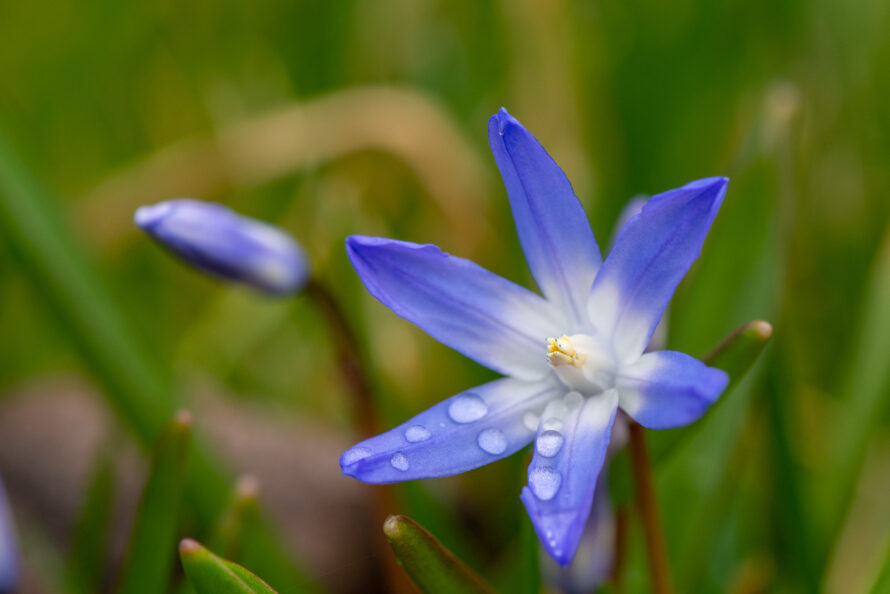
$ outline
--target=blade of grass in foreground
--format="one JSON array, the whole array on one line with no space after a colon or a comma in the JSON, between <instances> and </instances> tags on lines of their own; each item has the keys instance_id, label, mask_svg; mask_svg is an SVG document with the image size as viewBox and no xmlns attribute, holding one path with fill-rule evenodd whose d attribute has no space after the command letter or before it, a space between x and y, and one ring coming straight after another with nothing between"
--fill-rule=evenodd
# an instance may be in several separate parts
<instances>
[{"instance_id":1,"label":"blade of grass in foreground","mask_svg":"<svg viewBox=\"0 0 890 594\"><path fill-rule=\"evenodd\" d=\"M244 568L238 565L225 560L215 555L195 541L190 539L184 539L180 544L180 557L188 579L198 594L275 594L275 591L259 578Z\"/></svg>"},{"instance_id":2,"label":"blade of grass in foreground","mask_svg":"<svg viewBox=\"0 0 890 594\"><path fill-rule=\"evenodd\" d=\"M118 589L121 594L162 594L168 590L175 554L180 505L182 500L186 477L187 458L191 435L191 415L186 411L180 411L166 429L155 450L152 466L136 516L127 556Z\"/></svg>"},{"instance_id":3,"label":"blade of grass in foreground","mask_svg":"<svg viewBox=\"0 0 890 594\"><path fill-rule=\"evenodd\" d=\"M383 529L398 561L421 591L430 594L494 594L494 590L480 577L440 544L432 535L411 519L404 516L390 516L384 524Z\"/></svg>"}]
</instances>

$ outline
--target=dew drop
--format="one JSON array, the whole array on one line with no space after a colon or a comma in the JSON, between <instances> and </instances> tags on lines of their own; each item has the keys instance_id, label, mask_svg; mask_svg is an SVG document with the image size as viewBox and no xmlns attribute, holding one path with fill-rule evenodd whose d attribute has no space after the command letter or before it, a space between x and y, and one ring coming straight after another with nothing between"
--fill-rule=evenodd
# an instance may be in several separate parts
<instances>
[{"instance_id":1,"label":"dew drop","mask_svg":"<svg viewBox=\"0 0 890 594\"><path fill-rule=\"evenodd\" d=\"M488 408L484 401L478 396L473 394L464 394L456 397L451 401L448 410L448 415L454 422L463 424L473 422L479 420L487 414Z\"/></svg>"},{"instance_id":2,"label":"dew drop","mask_svg":"<svg viewBox=\"0 0 890 594\"><path fill-rule=\"evenodd\" d=\"M539 417L534 413L529 411L523 414L523 423L524 427L530 431L537 431L538 425L540 421Z\"/></svg>"},{"instance_id":3,"label":"dew drop","mask_svg":"<svg viewBox=\"0 0 890 594\"><path fill-rule=\"evenodd\" d=\"M488 428L479 433L477 440L479 447L489 454L498 455L506 451L507 443L505 434L500 429Z\"/></svg>"},{"instance_id":4,"label":"dew drop","mask_svg":"<svg viewBox=\"0 0 890 594\"><path fill-rule=\"evenodd\" d=\"M564 424L562 420L554 417L551 417L544 420L542 424L542 428L546 431L562 431Z\"/></svg>"},{"instance_id":5,"label":"dew drop","mask_svg":"<svg viewBox=\"0 0 890 594\"><path fill-rule=\"evenodd\" d=\"M564 437L560 432L553 430L545 430L536 438L536 449L537 453L545 457L553 457L559 452L564 442Z\"/></svg>"},{"instance_id":6,"label":"dew drop","mask_svg":"<svg viewBox=\"0 0 890 594\"><path fill-rule=\"evenodd\" d=\"M405 430L405 439L409 442L414 443L424 441L430 438L431 434L430 431L421 425L414 425Z\"/></svg>"},{"instance_id":7,"label":"dew drop","mask_svg":"<svg viewBox=\"0 0 890 594\"><path fill-rule=\"evenodd\" d=\"M342 458L342 465L347 466L353 464L371 455L372 451L368 448L364 447L353 447L345 452Z\"/></svg>"},{"instance_id":8,"label":"dew drop","mask_svg":"<svg viewBox=\"0 0 890 594\"><path fill-rule=\"evenodd\" d=\"M562 477L559 471L552 467L546 466L540 466L532 470L529 475L529 485L532 491L537 498L543 501L547 501L553 498L560 488Z\"/></svg>"},{"instance_id":9,"label":"dew drop","mask_svg":"<svg viewBox=\"0 0 890 594\"><path fill-rule=\"evenodd\" d=\"M565 405L568 410L573 410L578 407L582 405L584 400L582 395L579 392L573 391L567 393L563 400L563 404Z\"/></svg>"},{"instance_id":10,"label":"dew drop","mask_svg":"<svg viewBox=\"0 0 890 594\"><path fill-rule=\"evenodd\" d=\"M409 462L407 458L403 453L397 453L392 456L390 460L390 464L396 469L402 471L408 470L409 466Z\"/></svg>"}]
</instances>

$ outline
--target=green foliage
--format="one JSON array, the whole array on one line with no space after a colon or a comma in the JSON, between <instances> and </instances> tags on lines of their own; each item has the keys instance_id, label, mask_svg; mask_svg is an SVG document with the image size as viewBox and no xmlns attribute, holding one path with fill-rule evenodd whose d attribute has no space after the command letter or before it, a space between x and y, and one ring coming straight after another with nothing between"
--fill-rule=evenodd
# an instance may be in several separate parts
<instances>
[{"instance_id":1,"label":"green foliage","mask_svg":"<svg viewBox=\"0 0 890 594\"><path fill-rule=\"evenodd\" d=\"M167 592L172 571L181 503L186 482L187 457L190 444L192 419L188 411L180 411L167 427L155 449L151 470L144 488L132 531L126 560L117 591L122 594L150 594Z\"/></svg>"},{"instance_id":2,"label":"green foliage","mask_svg":"<svg viewBox=\"0 0 890 594\"><path fill-rule=\"evenodd\" d=\"M421 591L430 594L493 594L493 589L479 576L439 543L433 536L417 523L405 516L389 516L384 523L383 530L398 561Z\"/></svg>"},{"instance_id":3,"label":"green foliage","mask_svg":"<svg viewBox=\"0 0 890 594\"><path fill-rule=\"evenodd\" d=\"M92 474L81 508L65 566L65 588L69 594L89 594L100 590L105 577L109 529L114 500L114 469L109 458L103 455L98 460Z\"/></svg>"},{"instance_id":4,"label":"green foliage","mask_svg":"<svg viewBox=\"0 0 890 594\"><path fill-rule=\"evenodd\" d=\"M241 566L223 559L215 555L195 541L190 539L185 539L180 544L180 557L188 579L198 594L275 594L275 591L259 578Z\"/></svg>"}]
</instances>

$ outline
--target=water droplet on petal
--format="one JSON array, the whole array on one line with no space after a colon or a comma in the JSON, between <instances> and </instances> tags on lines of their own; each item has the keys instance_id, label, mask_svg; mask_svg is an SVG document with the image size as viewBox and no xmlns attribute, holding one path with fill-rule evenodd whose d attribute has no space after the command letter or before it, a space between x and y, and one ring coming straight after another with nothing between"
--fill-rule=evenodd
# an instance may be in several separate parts
<instances>
[{"instance_id":1,"label":"water droplet on petal","mask_svg":"<svg viewBox=\"0 0 890 594\"><path fill-rule=\"evenodd\" d=\"M402 471L406 471L409 467L409 463L407 457L401 453L397 453L392 456L390 460L390 464L396 469Z\"/></svg>"},{"instance_id":2,"label":"water droplet on petal","mask_svg":"<svg viewBox=\"0 0 890 594\"><path fill-rule=\"evenodd\" d=\"M545 430L536 438L536 449L537 453L545 457L553 457L559 452L564 442L564 437L560 432L553 430Z\"/></svg>"},{"instance_id":3,"label":"water droplet on petal","mask_svg":"<svg viewBox=\"0 0 890 594\"><path fill-rule=\"evenodd\" d=\"M490 428L484 430L478 435L477 442L480 448L489 454L498 455L504 452L507 446L507 442L505 434L499 429Z\"/></svg>"},{"instance_id":4,"label":"water droplet on petal","mask_svg":"<svg viewBox=\"0 0 890 594\"><path fill-rule=\"evenodd\" d=\"M543 420L542 427L546 432L546 430L556 431L558 432L563 430L564 424L562 420L554 417Z\"/></svg>"},{"instance_id":5,"label":"water droplet on petal","mask_svg":"<svg viewBox=\"0 0 890 594\"><path fill-rule=\"evenodd\" d=\"M572 410L582 405L584 401L583 397L580 393L575 391L572 391L567 393L563 400L563 404L565 405L568 410Z\"/></svg>"},{"instance_id":6,"label":"water droplet on petal","mask_svg":"<svg viewBox=\"0 0 890 594\"><path fill-rule=\"evenodd\" d=\"M455 423L469 423L479 420L487 414L488 408L484 401L478 396L473 394L465 394L454 397L448 408L448 415Z\"/></svg>"},{"instance_id":7,"label":"water droplet on petal","mask_svg":"<svg viewBox=\"0 0 890 594\"><path fill-rule=\"evenodd\" d=\"M373 453L369 448L357 446L359 447L354 447L346 451L342 457L342 465L351 465L371 455Z\"/></svg>"},{"instance_id":8,"label":"water droplet on petal","mask_svg":"<svg viewBox=\"0 0 890 594\"><path fill-rule=\"evenodd\" d=\"M538 426L540 422L539 416L534 413L529 411L523 414L523 423L524 427L530 431L537 431Z\"/></svg>"},{"instance_id":9,"label":"water droplet on petal","mask_svg":"<svg viewBox=\"0 0 890 594\"><path fill-rule=\"evenodd\" d=\"M424 441L430 438L431 434L430 431L421 425L415 425L408 428L405 432L405 439L412 443Z\"/></svg>"},{"instance_id":10,"label":"water droplet on petal","mask_svg":"<svg viewBox=\"0 0 890 594\"><path fill-rule=\"evenodd\" d=\"M553 467L547 466L541 466L533 469L529 475L529 485L532 491L537 498L543 501L547 501L553 498L559 490L562 479L561 473Z\"/></svg>"}]
</instances>

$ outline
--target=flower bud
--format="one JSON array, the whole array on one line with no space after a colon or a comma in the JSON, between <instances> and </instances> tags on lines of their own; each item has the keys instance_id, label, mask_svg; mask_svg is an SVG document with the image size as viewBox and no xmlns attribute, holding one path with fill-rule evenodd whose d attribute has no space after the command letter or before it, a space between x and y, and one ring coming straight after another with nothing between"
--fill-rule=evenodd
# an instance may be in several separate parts
<instances>
[{"instance_id":1,"label":"flower bud","mask_svg":"<svg viewBox=\"0 0 890 594\"><path fill-rule=\"evenodd\" d=\"M304 252L297 242L282 230L274 226L240 215L220 204L191 199L176 199L138 208L134 217L135 223L159 243L195 267L216 277L249 285L265 293L278 294L290 294L301 290L309 278L309 266Z\"/></svg>"}]
</instances>

